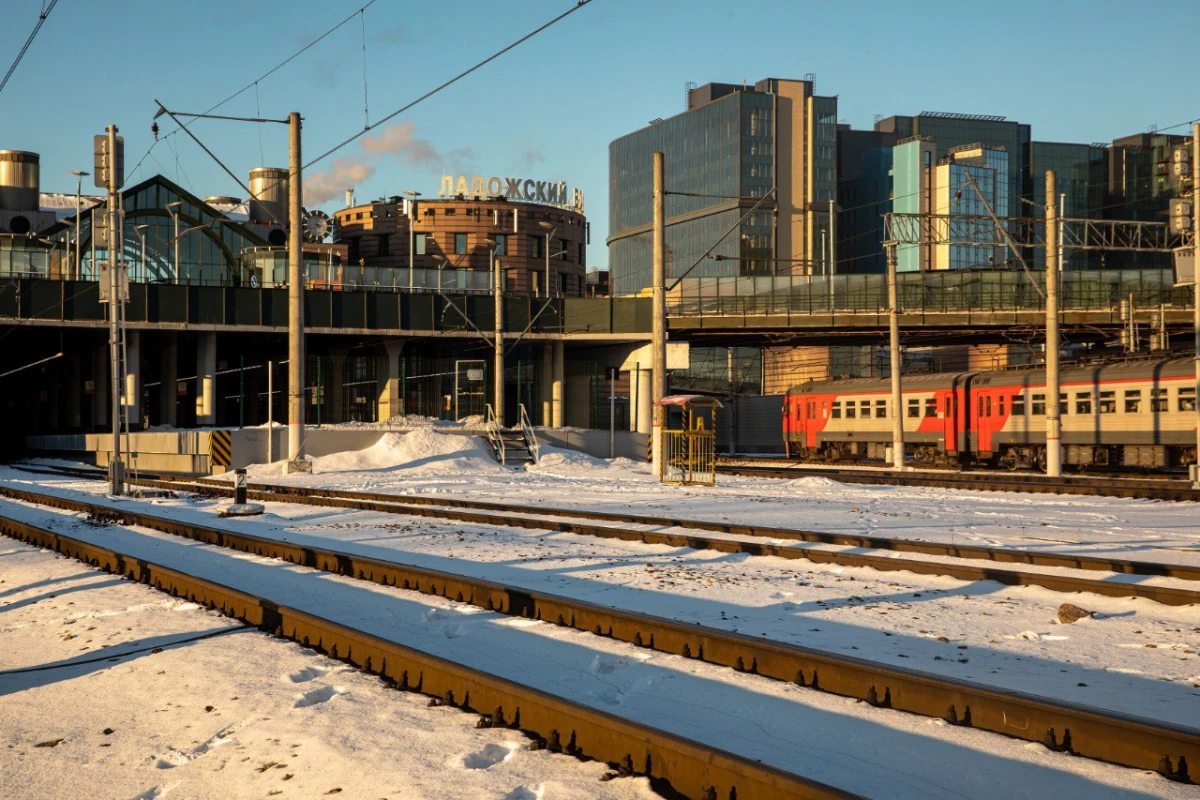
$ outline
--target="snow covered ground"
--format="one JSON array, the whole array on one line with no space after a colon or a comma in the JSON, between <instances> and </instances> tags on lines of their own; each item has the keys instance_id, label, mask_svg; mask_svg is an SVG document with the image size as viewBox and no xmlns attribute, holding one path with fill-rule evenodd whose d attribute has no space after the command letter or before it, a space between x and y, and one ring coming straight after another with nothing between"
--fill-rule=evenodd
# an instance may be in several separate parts
<instances>
[{"instance_id":1,"label":"snow covered ground","mask_svg":"<svg viewBox=\"0 0 1200 800\"><path fill-rule=\"evenodd\" d=\"M656 797L644 779L599 782L606 766L528 750L528 741L511 731L475 730L475 718L452 709L427 707L427 698L386 688L381 681L297 645L268 637L215 613L45 551L0 538L0 794L8 800L58 798L232 798L255 797L444 798L571 799Z\"/></svg>"},{"instance_id":2,"label":"snow covered ground","mask_svg":"<svg viewBox=\"0 0 1200 800\"><path fill-rule=\"evenodd\" d=\"M300 542L310 542L668 616L1193 726L1200 703L1200 621L1194 608L1173 608L1143 600L1118 599L893 572L818 566L806 561L715 553L496 526L438 522L433 519L269 503L264 518L217 522L217 502L183 498L154 505L157 512ZM575 507L1034 548L1075 549L1151 560L1200 562L1200 532L1192 505L1111 499L852 486L812 477L794 481L722 477L716 490L659 486L641 463L599 461L583 454L546 448L540 465L525 471L498 466L480 441L430 430L384 434L374 449L316 459L313 474L280 478L277 467L253 467L251 476L286 483L512 501L538 509ZM1007 796L1166 796L1185 791L1153 776L1067 759L992 735L976 742L955 728L943 739L935 724L766 681L592 640L588 636L405 595L401 606L425 606L412 635L476 652L495 630L517 628L534 642L556 641L554 663L571 666L561 685L608 710L640 708L653 697L651 723L691 724L695 696L707 697L706 710L731 721L718 744L739 741L757 756L843 786L848 758L858 765L854 787L874 796L992 796L999 775ZM4 503L2 509L49 519L76 535L97 535L161 554L165 546L194 564L199 547L153 533L90 529L71 516ZM0 470L0 481L34 482L61 491L103 492L100 484ZM872 726L870 751L890 754L863 764L861 747L828 752L831 731L861 743L863 718ZM1055 625L1055 609L1066 600L1098 613L1073 625ZM917 756L925 751L956 764L954 784L938 785L940 770ZM498 638L485 648L521 676L526 668ZM362 591L375 603L386 589L358 589L347 609L363 611ZM906 789L877 779L890 770L912 782ZM389 606L386 629L410 631ZM992 776L992 781L958 780L966 773ZM825 732L818 742L806 736L805 725ZM767 744L751 723L771 731ZM687 735L705 738L701 724Z\"/></svg>"}]
</instances>

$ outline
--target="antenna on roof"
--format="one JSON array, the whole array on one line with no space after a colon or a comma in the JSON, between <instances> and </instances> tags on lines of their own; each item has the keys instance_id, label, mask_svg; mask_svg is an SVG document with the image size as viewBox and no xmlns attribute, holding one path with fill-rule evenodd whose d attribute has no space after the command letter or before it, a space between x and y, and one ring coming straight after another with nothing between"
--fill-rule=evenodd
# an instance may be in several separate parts
<instances>
[{"instance_id":1,"label":"antenna on roof","mask_svg":"<svg viewBox=\"0 0 1200 800\"><path fill-rule=\"evenodd\" d=\"M693 81L687 81L685 84L685 110L691 110L692 106L692 92L697 88L697 84Z\"/></svg>"}]
</instances>

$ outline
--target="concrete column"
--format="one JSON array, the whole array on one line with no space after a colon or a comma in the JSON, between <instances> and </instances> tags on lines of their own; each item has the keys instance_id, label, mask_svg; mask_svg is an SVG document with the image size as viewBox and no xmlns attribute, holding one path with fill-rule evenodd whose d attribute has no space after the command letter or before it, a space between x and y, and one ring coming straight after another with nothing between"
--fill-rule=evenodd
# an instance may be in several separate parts
<instances>
[{"instance_id":1,"label":"concrete column","mask_svg":"<svg viewBox=\"0 0 1200 800\"><path fill-rule=\"evenodd\" d=\"M564 343L560 339L553 342L551 389L551 425L556 428L564 426L564 396L565 364Z\"/></svg>"},{"instance_id":2,"label":"concrete column","mask_svg":"<svg viewBox=\"0 0 1200 800\"><path fill-rule=\"evenodd\" d=\"M73 431L82 428L82 409L84 394L84 385L82 372L82 358L77 349L73 349L69 356L68 373L65 401L66 409L66 426ZM73 347L78 347L77 342Z\"/></svg>"},{"instance_id":3,"label":"concrete column","mask_svg":"<svg viewBox=\"0 0 1200 800\"><path fill-rule=\"evenodd\" d=\"M636 376L632 376L636 381L637 388L636 407L636 433L648 434L652 433L653 407L653 391L652 386L653 376L652 369L638 369Z\"/></svg>"},{"instance_id":4,"label":"concrete column","mask_svg":"<svg viewBox=\"0 0 1200 800\"><path fill-rule=\"evenodd\" d=\"M108 370L110 363L108 342L103 342L93 352L92 383L93 387L92 402L92 425L97 429L103 429L109 426L108 405L108 399L110 391Z\"/></svg>"},{"instance_id":5,"label":"concrete column","mask_svg":"<svg viewBox=\"0 0 1200 800\"><path fill-rule=\"evenodd\" d=\"M196 426L211 426L216 424L215 393L215 378L217 355L216 334L202 334L197 343L197 359Z\"/></svg>"},{"instance_id":6,"label":"concrete column","mask_svg":"<svg viewBox=\"0 0 1200 800\"><path fill-rule=\"evenodd\" d=\"M552 423L553 415L553 394L554 346L553 342L546 342L543 347L540 387L541 403L541 425L548 427Z\"/></svg>"},{"instance_id":7,"label":"concrete column","mask_svg":"<svg viewBox=\"0 0 1200 800\"><path fill-rule=\"evenodd\" d=\"M404 414L402 391L401 356L404 342L385 342L384 368L379 378L377 420L384 423L391 418Z\"/></svg>"},{"instance_id":8,"label":"concrete column","mask_svg":"<svg viewBox=\"0 0 1200 800\"><path fill-rule=\"evenodd\" d=\"M165 333L160 352L160 385L159 412L160 424L172 426L177 426L178 382L178 338L176 333Z\"/></svg>"},{"instance_id":9,"label":"concrete column","mask_svg":"<svg viewBox=\"0 0 1200 800\"><path fill-rule=\"evenodd\" d=\"M123 406L122 410L130 430L137 430L141 428L143 423L142 380L140 360L140 332L134 331L126 331L126 359L122 402Z\"/></svg>"}]
</instances>

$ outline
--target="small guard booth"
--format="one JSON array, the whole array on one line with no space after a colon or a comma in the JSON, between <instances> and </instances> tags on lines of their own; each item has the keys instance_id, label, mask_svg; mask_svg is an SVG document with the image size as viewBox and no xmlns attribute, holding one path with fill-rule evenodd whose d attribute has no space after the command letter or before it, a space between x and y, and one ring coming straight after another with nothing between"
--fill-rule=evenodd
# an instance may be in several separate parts
<instances>
[{"instance_id":1,"label":"small guard booth","mask_svg":"<svg viewBox=\"0 0 1200 800\"><path fill-rule=\"evenodd\" d=\"M663 455L660 478L663 483L690 485L715 485L715 423L716 409L722 407L720 402L714 398L701 395L672 395L661 398L656 409L661 424Z\"/></svg>"}]
</instances>

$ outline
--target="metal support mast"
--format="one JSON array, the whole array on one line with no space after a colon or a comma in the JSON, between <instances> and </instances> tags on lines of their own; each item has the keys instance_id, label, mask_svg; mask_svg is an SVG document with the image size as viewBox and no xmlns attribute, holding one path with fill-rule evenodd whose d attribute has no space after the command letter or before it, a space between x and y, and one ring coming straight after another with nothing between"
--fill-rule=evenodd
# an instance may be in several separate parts
<instances>
[{"instance_id":1,"label":"metal support mast","mask_svg":"<svg viewBox=\"0 0 1200 800\"><path fill-rule=\"evenodd\" d=\"M1193 295L1194 317L1194 380L1196 392L1195 412L1196 416L1196 472L1193 485L1200 489L1200 268L1200 208L1197 208L1197 201L1200 197L1200 148L1200 123L1193 123L1193 150L1191 166L1192 188L1191 196L1192 204L1193 236Z\"/></svg>"},{"instance_id":2,"label":"metal support mast","mask_svg":"<svg viewBox=\"0 0 1200 800\"><path fill-rule=\"evenodd\" d=\"M288 461L285 472L308 471L308 463L304 460L305 416L304 390L305 354L303 322L304 316L303 299L302 208L301 118L299 112L291 112L288 117L289 135L289 209L288 253L289 269L288 275L289 309L288 343L289 347L288 376Z\"/></svg>"},{"instance_id":3,"label":"metal support mast","mask_svg":"<svg viewBox=\"0 0 1200 800\"><path fill-rule=\"evenodd\" d=\"M666 392L666 335L665 269L664 158L663 152L655 152L653 156L653 200L652 287L652 400L653 404L652 443L653 473L661 479L663 464L662 411L658 404Z\"/></svg>"},{"instance_id":4,"label":"metal support mast","mask_svg":"<svg viewBox=\"0 0 1200 800\"><path fill-rule=\"evenodd\" d=\"M494 355L493 378L493 399L495 422L498 427L503 428L504 424L504 396L503 392L504 382L503 299L503 270L499 261L495 259L493 263L494 285L493 289L494 299Z\"/></svg>"},{"instance_id":5,"label":"metal support mast","mask_svg":"<svg viewBox=\"0 0 1200 800\"><path fill-rule=\"evenodd\" d=\"M111 413L112 445L109 472L111 494L121 496L124 492L124 475L120 437L120 415L122 395L121 342L119 325L121 306L121 292L120 269L123 244L118 238L119 224L119 189L117 175L117 127L111 124L107 129L108 140L105 182L107 186L107 242L109 293L109 319L111 386L110 399Z\"/></svg>"},{"instance_id":6,"label":"metal support mast","mask_svg":"<svg viewBox=\"0 0 1200 800\"><path fill-rule=\"evenodd\" d=\"M904 469L904 440L901 375L902 371L902 362L899 335L899 313L896 242L885 242L889 307L889 340L893 444L892 449L893 467L898 470Z\"/></svg>"},{"instance_id":7,"label":"metal support mast","mask_svg":"<svg viewBox=\"0 0 1200 800\"><path fill-rule=\"evenodd\" d=\"M1061 477L1061 425L1059 355L1059 320L1058 291L1060 278L1059 249L1058 243L1059 227L1055 173L1048 170L1045 174L1046 264L1045 276L1046 292L1046 326L1045 349L1046 384L1046 474L1050 477Z\"/></svg>"}]
</instances>

